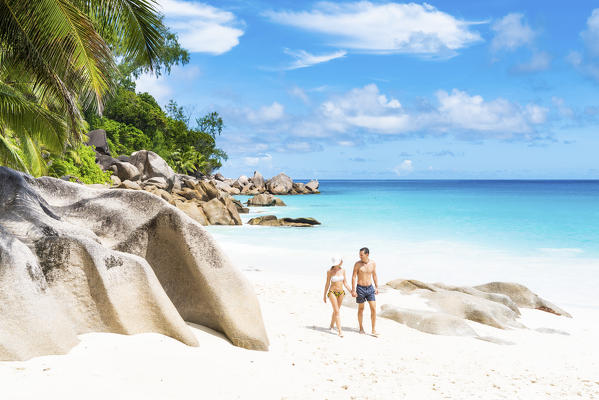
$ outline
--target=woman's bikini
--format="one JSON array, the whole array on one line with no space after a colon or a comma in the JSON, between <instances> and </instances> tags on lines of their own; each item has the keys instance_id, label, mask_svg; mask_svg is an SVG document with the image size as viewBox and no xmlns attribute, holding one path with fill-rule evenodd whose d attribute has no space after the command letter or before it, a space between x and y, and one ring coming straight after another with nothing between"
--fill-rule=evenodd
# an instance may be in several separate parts
<instances>
[{"instance_id":1,"label":"woman's bikini","mask_svg":"<svg viewBox=\"0 0 599 400\"><path fill-rule=\"evenodd\" d=\"M332 283L340 282L344 280L343 273L342 275L338 275L336 274L332 276L330 280L332 285ZM339 291L334 290L330 289L327 294L327 296L330 296L331 293L338 297L345 294L344 290L342 289Z\"/></svg>"}]
</instances>

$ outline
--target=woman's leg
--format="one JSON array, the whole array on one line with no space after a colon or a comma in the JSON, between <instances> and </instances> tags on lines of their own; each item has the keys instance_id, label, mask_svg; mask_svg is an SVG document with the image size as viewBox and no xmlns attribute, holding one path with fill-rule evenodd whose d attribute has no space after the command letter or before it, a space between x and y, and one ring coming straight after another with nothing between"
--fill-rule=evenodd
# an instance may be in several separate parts
<instances>
[{"instance_id":1,"label":"woman's leg","mask_svg":"<svg viewBox=\"0 0 599 400\"><path fill-rule=\"evenodd\" d=\"M337 301L337 297L331 292L329 296L329 299L333 308L333 318L337 326L338 334L342 337L341 328L339 314L339 306Z\"/></svg>"},{"instance_id":2,"label":"woman's leg","mask_svg":"<svg viewBox=\"0 0 599 400\"><path fill-rule=\"evenodd\" d=\"M343 302L344 294L341 294L337 299L338 310L337 317L337 323L338 331L340 336L343 336L342 331L341 333L340 314L340 308Z\"/></svg>"}]
</instances>

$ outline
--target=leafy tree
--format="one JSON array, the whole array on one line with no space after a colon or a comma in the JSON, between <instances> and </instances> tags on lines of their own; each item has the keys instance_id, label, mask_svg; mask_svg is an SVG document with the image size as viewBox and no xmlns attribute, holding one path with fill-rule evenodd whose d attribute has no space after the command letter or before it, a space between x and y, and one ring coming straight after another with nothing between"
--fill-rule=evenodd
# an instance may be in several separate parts
<instances>
[{"instance_id":1,"label":"leafy tree","mask_svg":"<svg viewBox=\"0 0 599 400\"><path fill-rule=\"evenodd\" d=\"M85 126L81 111L91 109L101 114L106 96L113 89L117 72L113 55L104 37L102 27L108 27L114 32L121 52L126 59L132 59L149 69L153 69L165 39L161 36L165 30L152 0L0 0L0 162L33 173L35 169L24 155L43 154L45 148L54 151L62 150L67 142L76 143L81 139ZM40 157L28 157L40 161Z\"/></svg>"}]
</instances>

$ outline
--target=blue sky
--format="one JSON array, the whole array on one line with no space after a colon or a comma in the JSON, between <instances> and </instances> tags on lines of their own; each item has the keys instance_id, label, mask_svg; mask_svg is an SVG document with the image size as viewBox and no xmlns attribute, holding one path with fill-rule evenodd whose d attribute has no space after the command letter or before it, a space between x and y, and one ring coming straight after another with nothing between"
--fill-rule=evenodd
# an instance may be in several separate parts
<instances>
[{"instance_id":1,"label":"blue sky","mask_svg":"<svg viewBox=\"0 0 599 400\"><path fill-rule=\"evenodd\" d=\"M137 90L151 92L163 105L173 98L194 116L217 110L225 120L225 130L216 142L231 156L220 171L226 176L250 175L257 169L267 177L283 171L295 178L452 179L488 178L493 179L599 179L599 3L588 1L434 1L423 3L363 1L313 2L291 1L235 1L203 2L187 0L158 0L168 24L191 54L191 62L164 77L141 76Z\"/></svg>"}]
</instances>

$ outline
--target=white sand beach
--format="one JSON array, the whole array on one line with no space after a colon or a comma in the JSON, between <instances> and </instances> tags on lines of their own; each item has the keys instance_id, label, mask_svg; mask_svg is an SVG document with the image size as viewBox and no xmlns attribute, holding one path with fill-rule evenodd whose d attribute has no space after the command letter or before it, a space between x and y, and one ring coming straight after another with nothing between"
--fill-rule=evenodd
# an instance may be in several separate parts
<instances>
[{"instance_id":1,"label":"white sand beach","mask_svg":"<svg viewBox=\"0 0 599 400\"><path fill-rule=\"evenodd\" d=\"M456 399L599 399L599 311L595 309L568 309L574 318L559 317L542 311L524 309L521 321L528 329L501 330L471 322L478 333L512 344L497 344L468 337L437 336L421 332L384 318L377 320L378 338L358 334L355 308L342 306L341 315L346 337L341 338L327 331L332 307L322 302L323 277L268 272L258 267L239 266L254 286L260 302L271 344L268 352L249 351L234 346L221 335L203 327L191 326L201 347L189 347L171 338L151 333L128 336L105 333L81 334L81 343L66 355L38 357L24 362L0 362L0 398L9 400L26 399L177 399L200 398L227 399L389 399L393 398ZM413 299L389 288L378 296L378 306L388 303L417 308ZM227 249L233 261L242 258L234 249ZM538 332L537 328L550 328L552 333ZM369 316L366 310L364 326L369 327Z\"/></svg>"}]
</instances>

